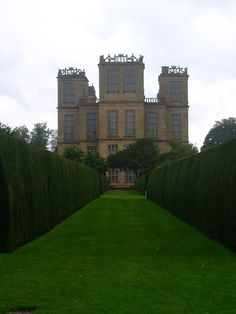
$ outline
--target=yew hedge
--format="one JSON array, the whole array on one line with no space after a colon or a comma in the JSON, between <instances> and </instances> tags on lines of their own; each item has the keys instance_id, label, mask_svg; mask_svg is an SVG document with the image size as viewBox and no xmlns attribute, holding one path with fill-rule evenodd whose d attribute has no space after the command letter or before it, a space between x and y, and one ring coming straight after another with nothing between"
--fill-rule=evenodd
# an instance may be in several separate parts
<instances>
[{"instance_id":1,"label":"yew hedge","mask_svg":"<svg viewBox=\"0 0 236 314\"><path fill-rule=\"evenodd\" d=\"M229 247L236 251L236 153L236 139L226 143L190 157L179 160L168 165L156 168L150 172L147 184L147 195L149 199L154 201L188 223L199 229L204 233L213 239Z\"/></svg>"},{"instance_id":2,"label":"yew hedge","mask_svg":"<svg viewBox=\"0 0 236 314\"><path fill-rule=\"evenodd\" d=\"M9 136L0 135L0 244L0 252L6 252L11 251L45 233L68 216L82 207L87 203L100 195L106 188L106 183L105 178L101 177L96 171L82 165L59 156L58 155L28 144Z\"/></svg>"},{"instance_id":3,"label":"yew hedge","mask_svg":"<svg viewBox=\"0 0 236 314\"><path fill-rule=\"evenodd\" d=\"M142 194L144 195L147 187L148 175L149 174L145 174L143 175L139 177L138 176L135 182L135 186L134 188Z\"/></svg>"}]
</instances>

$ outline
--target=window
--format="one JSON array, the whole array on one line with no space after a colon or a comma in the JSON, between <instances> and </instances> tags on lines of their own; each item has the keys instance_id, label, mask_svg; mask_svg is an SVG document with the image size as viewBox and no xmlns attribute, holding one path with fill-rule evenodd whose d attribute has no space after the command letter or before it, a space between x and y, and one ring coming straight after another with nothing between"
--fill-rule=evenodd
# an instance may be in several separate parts
<instances>
[{"instance_id":1,"label":"window","mask_svg":"<svg viewBox=\"0 0 236 314\"><path fill-rule=\"evenodd\" d=\"M152 138L157 137L157 112L147 112L146 121L146 136Z\"/></svg>"},{"instance_id":2,"label":"window","mask_svg":"<svg viewBox=\"0 0 236 314\"><path fill-rule=\"evenodd\" d=\"M92 139L96 138L97 124L96 113L87 113L86 117L87 123L87 137L88 139Z\"/></svg>"},{"instance_id":3,"label":"window","mask_svg":"<svg viewBox=\"0 0 236 314\"><path fill-rule=\"evenodd\" d=\"M108 71L107 74L107 91L110 92L118 92L119 88L118 87L118 75L117 71Z\"/></svg>"},{"instance_id":4,"label":"window","mask_svg":"<svg viewBox=\"0 0 236 314\"><path fill-rule=\"evenodd\" d=\"M109 171L108 178L109 176L109 180L111 183L118 182L118 169L110 169Z\"/></svg>"},{"instance_id":5,"label":"window","mask_svg":"<svg viewBox=\"0 0 236 314\"><path fill-rule=\"evenodd\" d=\"M135 182L136 176L135 172L133 172L135 171L131 169L127 169L125 173L125 178L126 182Z\"/></svg>"},{"instance_id":6,"label":"window","mask_svg":"<svg viewBox=\"0 0 236 314\"><path fill-rule=\"evenodd\" d=\"M135 92L136 88L135 83L135 71L131 70L126 70L124 73L124 91L131 92Z\"/></svg>"},{"instance_id":7,"label":"window","mask_svg":"<svg viewBox=\"0 0 236 314\"><path fill-rule=\"evenodd\" d=\"M72 141L74 138L74 116L72 115L65 115L64 118L64 141Z\"/></svg>"},{"instance_id":8,"label":"window","mask_svg":"<svg viewBox=\"0 0 236 314\"><path fill-rule=\"evenodd\" d=\"M87 153L96 152L97 150L96 146L87 146Z\"/></svg>"},{"instance_id":9,"label":"window","mask_svg":"<svg viewBox=\"0 0 236 314\"><path fill-rule=\"evenodd\" d=\"M172 114L172 138L175 139L181 139L182 137L182 127L181 114Z\"/></svg>"},{"instance_id":10,"label":"window","mask_svg":"<svg viewBox=\"0 0 236 314\"><path fill-rule=\"evenodd\" d=\"M172 81L170 87L170 91L171 101L175 102L179 102L181 99L181 82L179 81Z\"/></svg>"},{"instance_id":11,"label":"window","mask_svg":"<svg viewBox=\"0 0 236 314\"><path fill-rule=\"evenodd\" d=\"M129 110L125 111L125 136L132 137L136 136L135 135L135 111L133 110Z\"/></svg>"},{"instance_id":12,"label":"window","mask_svg":"<svg viewBox=\"0 0 236 314\"><path fill-rule=\"evenodd\" d=\"M75 96L74 83L72 82L65 82L64 85L64 103L74 103L75 101Z\"/></svg>"},{"instance_id":13,"label":"window","mask_svg":"<svg viewBox=\"0 0 236 314\"><path fill-rule=\"evenodd\" d=\"M108 137L115 137L117 136L118 122L118 112L115 110L109 110L108 113Z\"/></svg>"},{"instance_id":14,"label":"window","mask_svg":"<svg viewBox=\"0 0 236 314\"><path fill-rule=\"evenodd\" d=\"M115 154L118 150L118 145L116 144L112 144L108 145L108 154L110 155Z\"/></svg>"}]
</instances>

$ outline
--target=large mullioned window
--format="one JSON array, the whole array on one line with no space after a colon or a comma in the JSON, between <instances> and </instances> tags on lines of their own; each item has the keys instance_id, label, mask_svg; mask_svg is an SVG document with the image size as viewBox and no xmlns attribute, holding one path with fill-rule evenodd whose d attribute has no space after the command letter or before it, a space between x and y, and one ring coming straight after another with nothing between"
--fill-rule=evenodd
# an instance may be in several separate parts
<instances>
[{"instance_id":1,"label":"large mullioned window","mask_svg":"<svg viewBox=\"0 0 236 314\"><path fill-rule=\"evenodd\" d=\"M125 181L128 182L133 182L131 183L135 182L136 176L135 172L133 171L135 170L130 169L126 169L125 176Z\"/></svg>"},{"instance_id":2,"label":"large mullioned window","mask_svg":"<svg viewBox=\"0 0 236 314\"><path fill-rule=\"evenodd\" d=\"M74 139L74 133L75 121L75 117L72 115L65 115L64 118L64 141L73 141Z\"/></svg>"},{"instance_id":3,"label":"large mullioned window","mask_svg":"<svg viewBox=\"0 0 236 314\"><path fill-rule=\"evenodd\" d=\"M130 137L134 137L135 135L135 111L133 110L126 110L125 113L125 136Z\"/></svg>"},{"instance_id":4,"label":"large mullioned window","mask_svg":"<svg viewBox=\"0 0 236 314\"><path fill-rule=\"evenodd\" d=\"M112 184L113 183L118 182L118 169L110 169L109 172L109 176L108 174L109 180Z\"/></svg>"},{"instance_id":5,"label":"large mullioned window","mask_svg":"<svg viewBox=\"0 0 236 314\"><path fill-rule=\"evenodd\" d=\"M116 110L109 110L108 113L108 137L117 137L118 133L117 135L118 129L118 111Z\"/></svg>"},{"instance_id":6,"label":"large mullioned window","mask_svg":"<svg viewBox=\"0 0 236 314\"><path fill-rule=\"evenodd\" d=\"M136 91L135 76L135 71L131 70L126 70L124 73L124 91L130 92L134 92Z\"/></svg>"},{"instance_id":7,"label":"large mullioned window","mask_svg":"<svg viewBox=\"0 0 236 314\"><path fill-rule=\"evenodd\" d=\"M172 124L172 138L175 139L180 140L182 137L182 123L181 114L172 114L171 117L172 121L171 126Z\"/></svg>"},{"instance_id":8,"label":"large mullioned window","mask_svg":"<svg viewBox=\"0 0 236 314\"><path fill-rule=\"evenodd\" d=\"M96 146L87 146L87 153L93 153L97 152L97 150Z\"/></svg>"},{"instance_id":9,"label":"large mullioned window","mask_svg":"<svg viewBox=\"0 0 236 314\"><path fill-rule=\"evenodd\" d=\"M147 112L146 119L146 136L152 138L156 138L157 136L157 112Z\"/></svg>"},{"instance_id":10,"label":"large mullioned window","mask_svg":"<svg viewBox=\"0 0 236 314\"><path fill-rule=\"evenodd\" d=\"M65 82L64 85L64 103L74 103L75 101L75 94L74 83L72 82Z\"/></svg>"},{"instance_id":11,"label":"large mullioned window","mask_svg":"<svg viewBox=\"0 0 236 314\"><path fill-rule=\"evenodd\" d=\"M88 113L86 114L87 128L87 138L90 139L95 139L97 135L97 118L96 113Z\"/></svg>"},{"instance_id":12,"label":"large mullioned window","mask_svg":"<svg viewBox=\"0 0 236 314\"><path fill-rule=\"evenodd\" d=\"M176 102L180 102L181 100L181 82L179 81L171 81L170 86L170 91L171 101Z\"/></svg>"},{"instance_id":13,"label":"large mullioned window","mask_svg":"<svg viewBox=\"0 0 236 314\"><path fill-rule=\"evenodd\" d=\"M107 91L110 92L118 92L119 88L118 81L118 72L116 71L108 71L107 74Z\"/></svg>"}]
</instances>

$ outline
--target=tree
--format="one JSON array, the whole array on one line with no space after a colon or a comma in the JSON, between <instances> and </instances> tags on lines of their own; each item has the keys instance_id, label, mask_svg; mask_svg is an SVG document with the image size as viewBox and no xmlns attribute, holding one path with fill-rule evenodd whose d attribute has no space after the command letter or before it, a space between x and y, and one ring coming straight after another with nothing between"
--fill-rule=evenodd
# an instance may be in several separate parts
<instances>
[{"instance_id":1,"label":"tree","mask_svg":"<svg viewBox=\"0 0 236 314\"><path fill-rule=\"evenodd\" d=\"M190 143L184 143L177 141L171 141L169 142L170 148L169 152L160 154L158 158L158 164L161 165L166 164L179 159L193 155L197 153L198 153L198 148L194 145Z\"/></svg>"},{"instance_id":2,"label":"tree","mask_svg":"<svg viewBox=\"0 0 236 314\"><path fill-rule=\"evenodd\" d=\"M34 124L34 126L31 132L29 132L29 130L25 125L17 127L13 129L7 125L2 123L0 123L0 134L10 135L22 140L26 143L30 143L39 146L43 148L48 149L51 151L55 151L57 146L57 131L53 129L49 129L46 122L42 123L38 123Z\"/></svg>"},{"instance_id":3,"label":"tree","mask_svg":"<svg viewBox=\"0 0 236 314\"><path fill-rule=\"evenodd\" d=\"M55 132L55 131L48 128L46 122L42 122L44 123L38 123L34 124L34 126L31 132L30 133L30 143L41 147L46 149L50 147L50 140L52 136L52 133Z\"/></svg>"},{"instance_id":4,"label":"tree","mask_svg":"<svg viewBox=\"0 0 236 314\"><path fill-rule=\"evenodd\" d=\"M84 164L87 166L96 170L101 174L105 174L108 169L108 167L107 162L98 154L100 153L94 152L89 152L84 159Z\"/></svg>"},{"instance_id":5,"label":"tree","mask_svg":"<svg viewBox=\"0 0 236 314\"><path fill-rule=\"evenodd\" d=\"M117 153L108 157L108 166L111 168L118 168L124 170L131 169L137 174L149 171L157 165L158 161L158 156L159 152L157 148L154 144L151 139L139 139L134 143L128 146L125 150L117 152Z\"/></svg>"},{"instance_id":6,"label":"tree","mask_svg":"<svg viewBox=\"0 0 236 314\"><path fill-rule=\"evenodd\" d=\"M11 127L10 127L7 125L0 122L0 134L11 135L12 131Z\"/></svg>"},{"instance_id":7,"label":"tree","mask_svg":"<svg viewBox=\"0 0 236 314\"><path fill-rule=\"evenodd\" d=\"M63 153L63 156L68 159L76 161L81 162L84 160L85 156L85 152L76 147L69 147L65 149Z\"/></svg>"},{"instance_id":8,"label":"tree","mask_svg":"<svg viewBox=\"0 0 236 314\"><path fill-rule=\"evenodd\" d=\"M20 139L27 143L30 141L30 136L28 128L24 125L23 126L15 127L12 131L12 135L19 139Z\"/></svg>"},{"instance_id":9,"label":"tree","mask_svg":"<svg viewBox=\"0 0 236 314\"><path fill-rule=\"evenodd\" d=\"M48 146L50 151L54 152L57 151L58 134L57 130L51 129L50 132Z\"/></svg>"},{"instance_id":10,"label":"tree","mask_svg":"<svg viewBox=\"0 0 236 314\"><path fill-rule=\"evenodd\" d=\"M208 149L221 144L230 140L236 138L236 118L230 117L226 119L222 119L221 121L215 121L214 125L206 136L202 148L201 146L201 151Z\"/></svg>"}]
</instances>

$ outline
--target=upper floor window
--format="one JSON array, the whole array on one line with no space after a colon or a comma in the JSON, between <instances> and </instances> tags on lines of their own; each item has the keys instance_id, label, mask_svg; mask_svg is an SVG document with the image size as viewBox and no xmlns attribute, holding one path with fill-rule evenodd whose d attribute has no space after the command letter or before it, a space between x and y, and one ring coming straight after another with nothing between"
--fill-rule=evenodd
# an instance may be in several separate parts
<instances>
[{"instance_id":1,"label":"upper floor window","mask_svg":"<svg viewBox=\"0 0 236 314\"><path fill-rule=\"evenodd\" d=\"M157 137L157 112L147 112L146 119L146 136L152 138Z\"/></svg>"},{"instance_id":2,"label":"upper floor window","mask_svg":"<svg viewBox=\"0 0 236 314\"><path fill-rule=\"evenodd\" d=\"M115 137L117 136L118 126L118 111L116 110L109 110L108 113L108 137Z\"/></svg>"},{"instance_id":3,"label":"upper floor window","mask_svg":"<svg viewBox=\"0 0 236 314\"><path fill-rule=\"evenodd\" d=\"M75 125L74 116L72 115L65 115L64 118L64 141L72 141L74 138L74 129Z\"/></svg>"},{"instance_id":4,"label":"upper floor window","mask_svg":"<svg viewBox=\"0 0 236 314\"><path fill-rule=\"evenodd\" d=\"M176 102L182 101L181 100L181 82L179 81L171 81L170 90L171 101Z\"/></svg>"},{"instance_id":5,"label":"upper floor window","mask_svg":"<svg viewBox=\"0 0 236 314\"><path fill-rule=\"evenodd\" d=\"M182 138L182 123L181 114L173 114L171 115L172 121L172 137L173 139L177 139L178 140Z\"/></svg>"},{"instance_id":6,"label":"upper floor window","mask_svg":"<svg viewBox=\"0 0 236 314\"><path fill-rule=\"evenodd\" d=\"M86 114L87 126L87 137L88 139L92 139L96 138L97 134L97 118L96 113L88 113Z\"/></svg>"},{"instance_id":7,"label":"upper floor window","mask_svg":"<svg viewBox=\"0 0 236 314\"><path fill-rule=\"evenodd\" d=\"M126 70L124 73L124 91L130 92L134 92L136 90L135 77L135 71L131 70Z\"/></svg>"},{"instance_id":8,"label":"upper floor window","mask_svg":"<svg viewBox=\"0 0 236 314\"><path fill-rule=\"evenodd\" d=\"M116 71L108 71L107 74L107 91L110 92L118 92L119 89L118 84L118 72Z\"/></svg>"},{"instance_id":9,"label":"upper floor window","mask_svg":"<svg viewBox=\"0 0 236 314\"><path fill-rule=\"evenodd\" d=\"M133 110L126 110L125 113L125 136L132 137L136 136L135 135L135 111Z\"/></svg>"},{"instance_id":10,"label":"upper floor window","mask_svg":"<svg viewBox=\"0 0 236 314\"><path fill-rule=\"evenodd\" d=\"M112 144L108 145L108 154L110 155L115 154L118 150L118 145L116 144Z\"/></svg>"},{"instance_id":11,"label":"upper floor window","mask_svg":"<svg viewBox=\"0 0 236 314\"><path fill-rule=\"evenodd\" d=\"M75 94L74 83L72 82L65 82L64 85L64 103L74 103L75 101Z\"/></svg>"}]
</instances>

